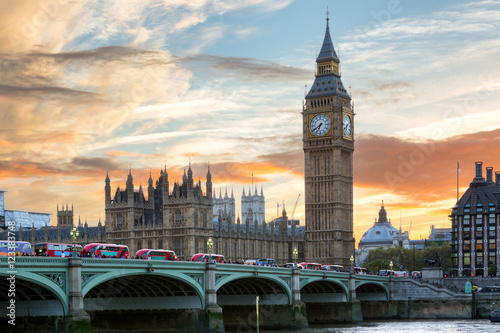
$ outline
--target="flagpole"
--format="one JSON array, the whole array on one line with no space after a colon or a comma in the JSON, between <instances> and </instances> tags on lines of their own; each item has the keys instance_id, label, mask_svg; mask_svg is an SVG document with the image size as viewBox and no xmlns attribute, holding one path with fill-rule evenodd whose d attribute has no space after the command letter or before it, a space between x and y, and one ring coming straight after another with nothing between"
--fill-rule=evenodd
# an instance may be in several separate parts
<instances>
[{"instance_id":1,"label":"flagpole","mask_svg":"<svg viewBox=\"0 0 500 333\"><path fill-rule=\"evenodd\" d=\"M459 163L457 160L457 203L458 205L459 195L459 170L460 172Z\"/></svg>"}]
</instances>

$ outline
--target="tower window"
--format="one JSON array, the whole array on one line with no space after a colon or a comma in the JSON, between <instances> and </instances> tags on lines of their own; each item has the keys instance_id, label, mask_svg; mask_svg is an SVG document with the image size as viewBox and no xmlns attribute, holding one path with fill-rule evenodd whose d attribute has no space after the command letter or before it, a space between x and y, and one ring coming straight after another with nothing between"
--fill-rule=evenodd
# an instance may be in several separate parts
<instances>
[{"instance_id":1,"label":"tower window","mask_svg":"<svg viewBox=\"0 0 500 333\"><path fill-rule=\"evenodd\" d=\"M180 225L182 222L182 214L180 210L179 209L175 211L175 218L174 222L176 225Z\"/></svg>"}]
</instances>

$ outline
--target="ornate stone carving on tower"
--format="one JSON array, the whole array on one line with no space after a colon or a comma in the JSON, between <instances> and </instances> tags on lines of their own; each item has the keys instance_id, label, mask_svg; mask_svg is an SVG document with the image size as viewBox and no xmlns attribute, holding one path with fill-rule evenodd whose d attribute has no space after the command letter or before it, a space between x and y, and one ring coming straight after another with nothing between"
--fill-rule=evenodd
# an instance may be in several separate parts
<instances>
[{"instance_id":1,"label":"ornate stone carving on tower","mask_svg":"<svg viewBox=\"0 0 500 333\"><path fill-rule=\"evenodd\" d=\"M228 196L227 187L223 197L220 189L218 198L215 192L213 195L213 217L214 221L226 222L233 224L235 223L235 200L233 191L231 191L231 196Z\"/></svg>"},{"instance_id":2,"label":"ornate stone carving on tower","mask_svg":"<svg viewBox=\"0 0 500 333\"><path fill-rule=\"evenodd\" d=\"M111 197L110 177L106 176L105 183L106 235L109 242L125 244L129 246L132 255L140 248L161 249L173 249L181 260L187 260L195 253L204 248L208 238L212 236L213 231L212 216L212 186L210 170L207 171L206 193L205 195L200 181L194 183L191 165L189 165L188 171L184 173L182 183L175 182L171 192L170 190L167 170L163 169L154 189L151 174L148 181L148 196L146 200L141 186L135 193L132 175L129 172L125 191L121 191L118 186L115 196Z\"/></svg>"},{"instance_id":3,"label":"ornate stone carving on tower","mask_svg":"<svg viewBox=\"0 0 500 333\"><path fill-rule=\"evenodd\" d=\"M322 47L316 60L316 73L314 82L305 98L302 115L303 119L303 146L305 162L305 211L307 252L306 259L323 263L350 265L350 258L354 253L353 222L353 162L354 140L354 113L351 103L351 99L342 83L340 75L340 62L331 40L329 28L329 20L327 16L326 31Z\"/></svg>"},{"instance_id":4,"label":"ornate stone carving on tower","mask_svg":"<svg viewBox=\"0 0 500 333\"><path fill-rule=\"evenodd\" d=\"M60 227L70 227L74 226L74 222L73 205L72 205L71 209L69 209L67 203L65 208L63 204L61 207L61 210L59 210L59 206L57 204L57 226Z\"/></svg>"},{"instance_id":5,"label":"ornate stone carving on tower","mask_svg":"<svg viewBox=\"0 0 500 333\"><path fill-rule=\"evenodd\" d=\"M241 205L242 223L246 224L248 223L252 224L256 221L258 225L262 225L265 221L265 198L263 194L263 189L261 185L260 196L258 193L257 187L256 185L253 195L252 193L252 189L250 186L248 190L248 195L246 195L244 187L241 199Z\"/></svg>"}]
</instances>

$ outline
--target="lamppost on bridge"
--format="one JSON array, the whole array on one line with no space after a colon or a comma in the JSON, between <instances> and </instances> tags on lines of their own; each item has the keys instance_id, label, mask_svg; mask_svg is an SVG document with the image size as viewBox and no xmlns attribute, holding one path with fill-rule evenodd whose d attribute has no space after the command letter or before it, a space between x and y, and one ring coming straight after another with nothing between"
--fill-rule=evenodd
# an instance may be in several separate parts
<instances>
[{"instance_id":1,"label":"lamppost on bridge","mask_svg":"<svg viewBox=\"0 0 500 333\"><path fill-rule=\"evenodd\" d=\"M354 273L354 257L352 254L350 259L351 265L351 273Z\"/></svg>"},{"instance_id":2,"label":"lamppost on bridge","mask_svg":"<svg viewBox=\"0 0 500 333\"><path fill-rule=\"evenodd\" d=\"M298 268L297 267L296 261L298 256L298 251L296 247L293 251L294 261L294 268Z\"/></svg>"},{"instance_id":3,"label":"lamppost on bridge","mask_svg":"<svg viewBox=\"0 0 500 333\"><path fill-rule=\"evenodd\" d=\"M207 244L209 252L209 262L212 263L212 258L211 253L213 245L213 242L211 238L209 238L207 242Z\"/></svg>"},{"instance_id":4,"label":"lamppost on bridge","mask_svg":"<svg viewBox=\"0 0 500 333\"><path fill-rule=\"evenodd\" d=\"M393 261L391 260L389 265L390 267L390 277L392 277Z\"/></svg>"},{"instance_id":5,"label":"lamppost on bridge","mask_svg":"<svg viewBox=\"0 0 500 333\"><path fill-rule=\"evenodd\" d=\"M74 246L73 247L73 252L72 256L75 257L77 257L76 248L76 238L80 235L78 230L77 227L73 227L71 231L70 230L70 234L73 239Z\"/></svg>"}]
</instances>

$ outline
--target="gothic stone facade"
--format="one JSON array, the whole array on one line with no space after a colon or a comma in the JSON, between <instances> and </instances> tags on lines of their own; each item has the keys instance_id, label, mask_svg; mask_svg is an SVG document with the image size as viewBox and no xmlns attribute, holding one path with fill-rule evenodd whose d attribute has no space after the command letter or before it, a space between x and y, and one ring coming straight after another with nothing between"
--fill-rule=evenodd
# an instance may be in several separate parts
<instances>
[{"instance_id":1,"label":"gothic stone facade","mask_svg":"<svg viewBox=\"0 0 500 333\"><path fill-rule=\"evenodd\" d=\"M354 140L354 113L351 103L351 99L343 86L340 76L340 63L332 43L327 19L326 31L322 47L316 60L317 67L315 80L309 92L306 96L303 108L303 146L305 161L305 205L307 249L306 258L311 261L323 263L350 265L350 258L354 253L353 222L353 162Z\"/></svg>"},{"instance_id":2,"label":"gothic stone facade","mask_svg":"<svg viewBox=\"0 0 500 333\"><path fill-rule=\"evenodd\" d=\"M220 214L213 218L212 177L208 170L205 195L199 182L194 186L191 166L188 171L184 176L182 184L176 182L170 192L167 170L163 170L154 188L151 175L148 182L148 197L146 198L140 186L138 192L134 191L133 176L129 173L125 191L116 188L115 196L111 197L110 179L107 175L105 182L106 232L108 242L128 245L132 256L140 248L163 249L171 249L175 251L180 260L189 260L194 253L208 253L207 240L212 237L214 244L212 253L223 254L227 261L236 262L245 259L274 258L280 263L291 262L293 249L297 248L299 252L298 260L303 258L305 234L303 227L287 226L286 211L280 219L266 224L255 219L251 223L241 224L240 219L235 224L228 214Z\"/></svg>"},{"instance_id":3,"label":"gothic stone facade","mask_svg":"<svg viewBox=\"0 0 500 333\"><path fill-rule=\"evenodd\" d=\"M294 249L298 250L297 262L304 261L305 233L305 228L292 224L288 227L288 218L284 209L282 216L268 223L259 223L257 219L250 223L241 224L239 217L236 223L229 223L222 219L214 223L214 232L213 239L215 252L224 254L227 261L234 262L242 262L247 259L274 258L278 264L290 263L294 261L293 254Z\"/></svg>"},{"instance_id":4,"label":"gothic stone facade","mask_svg":"<svg viewBox=\"0 0 500 333\"><path fill-rule=\"evenodd\" d=\"M23 228L22 225L16 233L16 240L25 241L30 242L33 249L37 243L42 243L46 242L51 243L60 243L71 244L73 243L73 239L70 233L72 228L75 227L74 223L73 206L70 210L66 204L66 209L63 204L60 210L58 205L57 208L57 226L45 226L37 229L34 225L29 228ZM80 220L77 227L80 235L76 240L76 243L84 246L90 243L106 243L106 233L105 228L99 220L97 227L89 227L86 220L83 225ZM0 239L7 239L7 233L0 233Z\"/></svg>"},{"instance_id":5,"label":"gothic stone facade","mask_svg":"<svg viewBox=\"0 0 500 333\"><path fill-rule=\"evenodd\" d=\"M200 182L194 185L191 166L189 166L188 172L184 174L182 184L175 182L171 192L170 189L168 175L166 168L162 172L154 188L151 174L148 181L148 198L145 197L141 187L135 193L132 174L129 172L125 192L118 187L113 198L111 195L110 178L106 176L105 185L105 203L107 236L108 242L128 245L132 256L138 250L143 248L158 249L173 249L181 260L189 260L193 254L204 248L208 238L212 236L212 211L213 207L211 173L207 172L206 194L204 194Z\"/></svg>"}]
</instances>

